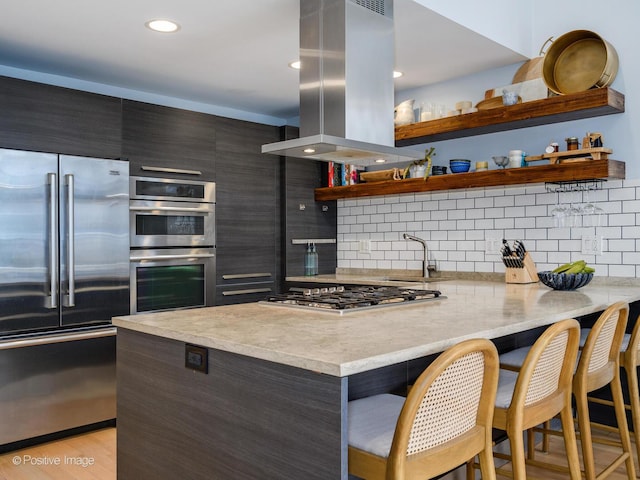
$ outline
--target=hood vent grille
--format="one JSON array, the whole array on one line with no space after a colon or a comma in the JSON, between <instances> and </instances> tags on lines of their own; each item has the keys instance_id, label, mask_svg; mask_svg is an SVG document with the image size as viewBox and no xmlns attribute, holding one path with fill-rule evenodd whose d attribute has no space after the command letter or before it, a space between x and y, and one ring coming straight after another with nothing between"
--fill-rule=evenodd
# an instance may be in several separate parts
<instances>
[{"instance_id":1,"label":"hood vent grille","mask_svg":"<svg viewBox=\"0 0 640 480\"><path fill-rule=\"evenodd\" d=\"M355 0L354 3L370 10L384 16L385 14L385 0Z\"/></svg>"}]
</instances>

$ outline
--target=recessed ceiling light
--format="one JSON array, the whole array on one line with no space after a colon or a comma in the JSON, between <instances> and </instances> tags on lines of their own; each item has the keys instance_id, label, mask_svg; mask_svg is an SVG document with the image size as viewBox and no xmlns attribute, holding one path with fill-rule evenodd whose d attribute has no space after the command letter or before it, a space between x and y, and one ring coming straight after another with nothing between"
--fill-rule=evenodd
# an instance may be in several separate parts
<instances>
[{"instance_id":1,"label":"recessed ceiling light","mask_svg":"<svg viewBox=\"0 0 640 480\"><path fill-rule=\"evenodd\" d=\"M296 60L289 63L289 67L290 67L294 69L298 69L298 71L301 67L301 62L300 60Z\"/></svg>"},{"instance_id":2,"label":"recessed ceiling light","mask_svg":"<svg viewBox=\"0 0 640 480\"><path fill-rule=\"evenodd\" d=\"M315 153L315 149L311 148L306 148L302 151L305 153Z\"/></svg>"},{"instance_id":3,"label":"recessed ceiling light","mask_svg":"<svg viewBox=\"0 0 640 480\"><path fill-rule=\"evenodd\" d=\"M380 159L376 159L375 162L376 163L386 163L386 160L382 158L378 158Z\"/></svg>"},{"instance_id":4,"label":"recessed ceiling light","mask_svg":"<svg viewBox=\"0 0 640 480\"><path fill-rule=\"evenodd\" d=\"M176 23L172 21L168 20L159 19L155 19L149 21L145 23L145 26L150 29L158 32L167 33L171 33L175 32L180 29L180 26Z\"/></svg>"},{"instance_id":5,"label":"recessed ceiling light","mask_svg":"<svg viewBox=\"0 0 640 480\"><path fill-rule=\"evenodd\" d=\"M394 71L393 74L393 78L399 78L399 77L403 76L403 72L398 71Z\"/></svg>"}]
</instances>

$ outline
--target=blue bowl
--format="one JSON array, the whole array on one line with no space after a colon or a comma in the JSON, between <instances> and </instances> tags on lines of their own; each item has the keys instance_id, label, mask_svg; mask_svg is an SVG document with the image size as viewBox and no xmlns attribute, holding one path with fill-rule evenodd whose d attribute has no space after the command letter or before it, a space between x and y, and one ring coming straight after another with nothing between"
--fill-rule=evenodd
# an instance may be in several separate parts
<instances>
[{"instance_id":1,"label":"blue bowl","mask_svg":"<svg viewBox=\"0 0 640 480\"><path fill-rule=\"evenodd\" d=\"M457 173L468 172L470 168L470 160L456 159L452 159L454 160L450 160L450 168L453 173Z\"/></svg>"},{"instance_id":2,"label":"blue bowl","mask_svg":"<svg viewBox=\"0 0 640 480\"><path fill-rule=\"evenodd\" d=\"M576 274L556 273L548 271L541 272L538 272L539 280L545 285L555 290L574 290L582 287L588 284L593 279L593 273L580 273Z\"/></svg>"}]
</instances>

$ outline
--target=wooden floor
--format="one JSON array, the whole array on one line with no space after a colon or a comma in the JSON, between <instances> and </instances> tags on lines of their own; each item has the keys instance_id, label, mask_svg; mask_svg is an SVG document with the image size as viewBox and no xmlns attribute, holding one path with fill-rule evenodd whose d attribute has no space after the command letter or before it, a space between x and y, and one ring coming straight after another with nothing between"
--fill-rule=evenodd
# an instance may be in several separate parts
<instances>
[{"instance_id":1,"label":"wooden floor","mask_svg":"<svg viewBox=\"0 0 640 480\"><path fill-rule=\"evenodd\" d=\"M92 432L0 455L0 480L116 480L116 428L107 428Z\"/></svg>"},{"instance_id":2,"label":"wooden floor","mask_svg":"<svg viewBox=\"0 0 640 480\"><path fill-rule=\"evenodd\" d=\"M29 448L0 455L0 480L116 480L116 428L108 428ZM550 454L539 454L539 458L561 465L567 465L562 438L551 437ZM528 474L535 478L550 480L567 480L570 475L528 467ZM595 452L598 472L610 460L612 453L616 451L614 447L596 445ZM623 480L627 478L624 467L621 467L608 478L612 480Z\"/></svg>"}]
</instances>

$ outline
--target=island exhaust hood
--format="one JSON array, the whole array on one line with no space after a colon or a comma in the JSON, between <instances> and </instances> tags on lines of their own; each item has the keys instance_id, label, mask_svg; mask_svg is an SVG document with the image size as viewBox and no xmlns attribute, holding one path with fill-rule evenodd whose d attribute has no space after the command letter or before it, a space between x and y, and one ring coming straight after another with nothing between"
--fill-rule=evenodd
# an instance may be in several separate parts
<instances>
[{"instance_id":1,"label":"island exhaust hood","mask_svg":"<svg viewBox=\"0 0 640 480\"><path fill-rule=\"evenodd\" d=\"M392 73L394 68L394 37L393 0L300 0L300 138L263 145L261 152L285 156L353 164L363 166L379 163L408 162L422 157L422 153L394 147L394 94Z\"/></svg>"}]
</instances>

